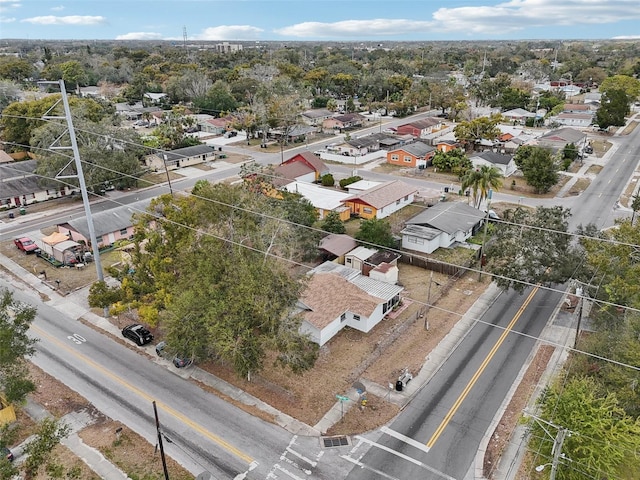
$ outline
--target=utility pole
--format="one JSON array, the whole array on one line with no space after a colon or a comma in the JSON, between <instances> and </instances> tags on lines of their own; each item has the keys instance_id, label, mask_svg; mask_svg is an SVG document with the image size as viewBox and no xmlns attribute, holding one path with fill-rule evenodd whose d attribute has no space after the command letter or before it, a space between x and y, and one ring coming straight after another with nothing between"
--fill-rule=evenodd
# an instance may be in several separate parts
<instances>
[{"instance_id":1,"label":"utility pole","mask_svg":"<svg viewBox=\"0 0 640 480\"><path fill-rule=\"evenodd\" d=\"M162 435L158 415L156 403L154 400L152 403L153 405L157 434L159 448L163 467L164 476L165 480L169 480L169 476L163 446Z\"/></svg>"},{"instance_id":2,"label":"utility pole","mask_svg":"<svg viewBox=\"0 0 640 480\"><path fill-rule=\"evenodd\" d=\"M559 428L556 437L554 441L553 453L552 468L550 475L550 480L555 480L558 465L559 461L562 456L561 453L563 444L566 436L568 432L566 428Z\"/></svg>"},{"instance_id":3,"label":"utility pole","mask_svg":"<svg viewBox=\"0 0 640 480\"><path fill-rule=\"evenodd\" d=\"M71 148L75 164L76 174L62 175L62 173L71 162L62 169L55 178L58 179L77 178L79 183L89 234L89 239L91 243L98 281L104 281L104 277L100 258L100 254L96 237L84 175L78 147L64 80L60 79L58 82L52 81L38 82L45 84L59 84L65 115L64 117L56 116L50 116L45 113L42 118L46 119L65 120L66 122L71 144L71 147L56 145L60 140L61 136L58 137L50 147L51 150L67 150ZM56 106L54 105L49 111L50 111Z\"/></svg>"},{"instance_id":4,"label":"utility pole","mask_svg":"<svg viewBox=\"0 0 640 480\"><path fill-rule=\"evenodd\" d=\"M577 322L576 333L574 341L574 349L577 348L579 337L581 325L582 315L584 304L584 297L582 297L582 288L577 286L576 291L576 296L580 296L577 308Z\"/></svg>"},{"instance_id":5,"label":"utility pole","mask_svg":"<svg viewBox=\"0 0 640 480\"><path fill-rule=\"evenodd\" d=\"M482 273L485 260L484 259L484 252L486 240L489 218L489 214L492 195L492 189L490 189L488 193L487 202L487 209L486 213L484 226L483 239L480 250L480 260L479 277L478 281L482 281Z\"/></svg>"}]
</instances>

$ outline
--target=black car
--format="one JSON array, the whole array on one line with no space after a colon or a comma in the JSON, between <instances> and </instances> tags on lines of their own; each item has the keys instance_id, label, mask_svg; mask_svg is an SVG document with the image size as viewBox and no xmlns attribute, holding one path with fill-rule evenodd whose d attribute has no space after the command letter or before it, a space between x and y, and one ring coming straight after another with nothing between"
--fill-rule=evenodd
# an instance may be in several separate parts
<instances>
[{"instance_id":1,"label":"black car","mask_svg":"<svg viewBox=\"0 0 640 480\"><path fill-rule=\"evenodd\" d=\"M122 335L127 338L133 341L140 346L150 343L154 338L150 331L146 329L143 325L139 324L132 324L125 327L122 331Z\"/></svg>"},{"instance_id":2,"label":"black car","mask_svg":"<svg viewBox=\"0 0 640 480\"><path fill-rule=\"evenodd\" d=\"M6 447L2 446L1 448L0 446L0 458L5 458L10 462L14 461L14 456L12 452Z\"/></svg>"}]
</instances>

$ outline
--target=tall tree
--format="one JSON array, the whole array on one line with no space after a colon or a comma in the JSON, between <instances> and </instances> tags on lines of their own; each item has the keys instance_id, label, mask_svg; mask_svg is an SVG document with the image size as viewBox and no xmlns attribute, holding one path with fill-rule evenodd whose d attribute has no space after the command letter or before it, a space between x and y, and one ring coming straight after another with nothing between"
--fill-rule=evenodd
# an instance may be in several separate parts
<instances>
[{"instance_id":1,"label":"tall tree","mask_svg":"<svg viewBox=\"0 0 640 480\"><path fill-rule=\"evenodd\" d=\"M397 243L393 236L391 226L387 219L370 218L372 219L363 220L358 231L354 237L367 245L371 245L385 247L395 247Z\"/></svg>"},{"instance_id":2,"label":"tall tree","mask_svg":"<svg viewBox=\"0 0 640 480\"><path fill-rule=\"evenodd\" d=\"M499 137L501 132L497 126L502 117L499 115L493 115L490 117L481 117L468 121L459 122L454 129L456 139L467 147L467 149L473 149L476 143L483 139L492 141Z\"/></svg>"},{"instance_id":3,"label":"tall tree","mask_svg":"<svg viewBox=\"0 0 640 480\"><path fill-rule=\"evenodd\" d=\"M601 128L607 128L611 126L621 126L625 125L625 116L629 113L630 97L621 89L610 89L602 95L602 102L596 113L596 120Z\"/></svg>"},{"instance_id":4,"label":"tall tree","mask_svg":"<svg viewBox=\"0 0 640 480\"><path fill-rule=\"evenodd\" d=\"M546 193L557 183L560 167L559 162L555 159L550 150L543 147L526 145L519 148L516 152L514 159L515 163L522 172L525 179L530 186L534 187L536 193Z\"/></svg>"},{"instance_id":5,"label":"tall tree","mask_svg":"<svg viewBox=\"0 0 640 480\"><path fill-rule=\"evenodd\" d=\"M620 406L615 394L601 391L593 380L586 378L577 378L564 382L562 378L547 390L541 400L541 415L543 419L567 430L569 434L565 438L562 448L562 461L557 468L556 479L561 480L582 480L586 478L625 478L628 472L636 471L640 466L640 460L635 453L640 447L640 421L629 417ZM544 464L553 458L555 428L551 436L548 426L532 421L532 441L531 450L541 454Z\"/></svg>"},{"instance_id":6,"label":"tall tree","mask_svg":"<svg viewBox=\"0 0 640 480\"><path fill-rule=\"evenodd\" d=\"M321 229L327 232L331 233L340 234L345 234L346 230L344 223L340 218L339 213L334 211L331 211L326 215L321 224Z\"/></svg>"},{"instance_id":7,"label":"tall tree","mask_svg":"<svg viewBox=\"0 0 640 480\"><path fill-rule=\"evenodd\" d=\"M33 355L36 341L27 334L36 314L36 308L15 300L12 293L6 289L0 289L0 391L9 403L18 403L24 400L29 393L35 390L35 386L31 380L28 372L27 359Z\"/></svg>"},{"instance_id":8,"label":"tall tree","mask_svg":"<svg viewBox=\"0 0 640 480\"><path fill-rule=\"evenodd\" d=\"M579 250L572 246L571 237L567 233L570 211L561 207L538 207L533 213L519 206L518 208L504 211L502 220L494 225L492 235L486 246L488 265L487 269L494 275L495 283L504 288L512 288L517 291L523 291L527 284L535 284L562 283L572 276L580 262Z\"/></svg>"},{"instance_id":9,"label":"tall tree","mask_svg":"<svg viewBox=\"0 0 640 480\"><path fill-rule=\"evenodd\" d=\"M500 170L492 166L483 165L479 168L469 170L463 175L461 187L463 191L470 187L473 193L474 205L476 208L480 208L481 204L487 197L491 189L498 190L502 185L503 176Z\"/></svg>"},{"instance_id":10,"label":"tall tree","mask_svg":"<svg viewBox=\"0 0 640 480\"><path fill-rule=\"evenodd\" d=\"M604 94L614 90L622 90L631 101L635 101L640 95L640 80L631 76L623 75L614 75L603 80L598 90Z\"/></svg>"}]
</instances>

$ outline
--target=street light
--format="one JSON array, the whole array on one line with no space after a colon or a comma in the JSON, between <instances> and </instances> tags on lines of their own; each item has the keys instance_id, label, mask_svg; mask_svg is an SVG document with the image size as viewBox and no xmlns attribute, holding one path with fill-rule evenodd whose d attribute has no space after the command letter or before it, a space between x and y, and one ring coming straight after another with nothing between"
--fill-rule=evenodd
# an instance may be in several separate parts
<instances>
[{"instance_id":1,"label":"street light","mask_svg":"<svg viewBox=\"0 0 640 480\"><path fill-rule=\"evenodd\" d=\"M541 472L548 466L552 465L551 463L547 463L545 464L539 465L535 467L536 472Z\"/></svg>"}]
</instances>

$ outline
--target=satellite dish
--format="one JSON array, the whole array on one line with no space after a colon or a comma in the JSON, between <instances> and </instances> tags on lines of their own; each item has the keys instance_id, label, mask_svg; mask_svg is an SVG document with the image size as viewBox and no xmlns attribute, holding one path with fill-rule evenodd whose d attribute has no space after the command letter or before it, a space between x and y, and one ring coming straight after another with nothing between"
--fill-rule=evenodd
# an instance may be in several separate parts
<instances>
[{"instance_id":1,"label":"satellite dish","mask_svg":"<svg viewBox=\"0 0 640 480\"><path fill-rule=\"evenodd\" d=\"M201 473L196 477L196 479L194 480L210 480L212 479L212 475L210 472L206 471Z\"/></svg>"}]
</instances>

